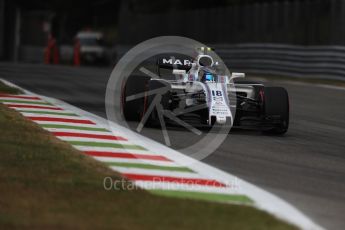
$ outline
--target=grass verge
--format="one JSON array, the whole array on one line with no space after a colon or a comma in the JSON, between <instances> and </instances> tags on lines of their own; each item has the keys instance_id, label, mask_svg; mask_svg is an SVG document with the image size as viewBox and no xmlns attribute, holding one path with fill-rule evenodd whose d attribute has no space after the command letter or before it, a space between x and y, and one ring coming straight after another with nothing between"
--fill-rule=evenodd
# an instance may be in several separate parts
<instances>
[{"instance_id":1,"label":"grass verge","mask_svg":"<svg viewBox=\"0 0 345 230\"><path fill-rule=\"evenodd\" d=\"M10 87L5 84L0 80L0 93L16 94L18 94L22 93L21 90L20 90L16 88Z\"/></svg>"},{"instance_id":2,"label":"grass verge","mask_svg":"<svg viewBox=\"0 0 345 230\"><path fill-rule=\"evenodd\" d=\"M105 190L103 186L104 178L110 176L117 181L123 180L120 176L101 164L75 150L68 144L57 139L16 112L0 104L0 214L0 229L93 229L97 228L112 229L229 229L295 229L294 227L279 220L264 212L248 206L233 205L186 199L179 199L153 195L140 189L128 190Z\"/></svg>"}]
</instances>

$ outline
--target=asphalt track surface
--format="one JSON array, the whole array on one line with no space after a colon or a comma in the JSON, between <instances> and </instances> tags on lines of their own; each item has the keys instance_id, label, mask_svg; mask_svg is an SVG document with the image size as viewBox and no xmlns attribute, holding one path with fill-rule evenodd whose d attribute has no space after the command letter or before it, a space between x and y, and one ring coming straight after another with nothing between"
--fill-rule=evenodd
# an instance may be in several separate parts
<instances>
[{"instance_id":1,"label":"asphalt track surface","mask_svg":"<svg viewBox=\"0 0 345 230\"><path fill-rule=\"evenodd\" d=\"M290 98L290 127L288 133L283 136L267 136L255 131L235 131L230 133L222 145L211 155L207 157L203 161L235 175L267 190L290 202L316 222L327 229L344 229L345 223L345 113L345 90L328 88L310 85L305 85L280 82L273 83L287 88ZM84 67L78 68L69 67L23 64L0 63L0 77L36 93L60 99L95 114L106 117L104 101L107 82L112 69ZM191 135L188 131L172 127L169 131L175 148L182 146ZM152 138L162 142L162 135L160 129L146 129L144 133Z\"/></svg>"}]
</instances>

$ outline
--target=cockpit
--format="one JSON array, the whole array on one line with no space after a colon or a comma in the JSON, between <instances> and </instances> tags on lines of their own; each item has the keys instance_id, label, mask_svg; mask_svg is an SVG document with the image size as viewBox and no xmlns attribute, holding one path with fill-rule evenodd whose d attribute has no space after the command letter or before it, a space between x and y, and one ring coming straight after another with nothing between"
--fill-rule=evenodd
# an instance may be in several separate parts
<instances>
[{"instance_id":1,"label":"cockpit","mask_svg":"<svg viewBox=\"0 0 345 230\"><path fill-rule=\"evenodd\" d=\"M217 74L212 70L208 68L200 68L199 73L199 78L201 81L202 82L216 82L217 80Z\"/></svg>"}]
</instances>

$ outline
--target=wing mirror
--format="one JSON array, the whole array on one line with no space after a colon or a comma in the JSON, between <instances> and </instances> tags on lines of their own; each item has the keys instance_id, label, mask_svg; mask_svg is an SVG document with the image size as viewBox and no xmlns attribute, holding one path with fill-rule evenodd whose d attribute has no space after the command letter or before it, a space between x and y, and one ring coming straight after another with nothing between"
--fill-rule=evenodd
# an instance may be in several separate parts
<instances>
[{"instance_id":1,"label":"wing mirror","mask_svg":"<svg viewBox=\"0 0 345 230\"><path fill-rule=\"evenodd\" d=\"M175 69L174 68L172 73L178 75L182 75L186 74L186 70Z\"/></svg>"},{"instance_id":2,"label":"wing mirror","mask_svg":"<svg viewBox=\"0 0 345 230\"><path fill-rule=\"evenodd\" d=\"M234 72L231 74L230 81L236 78L244 78L245 77L245 73L238 73Z\"/></svg>"}]
</instances>

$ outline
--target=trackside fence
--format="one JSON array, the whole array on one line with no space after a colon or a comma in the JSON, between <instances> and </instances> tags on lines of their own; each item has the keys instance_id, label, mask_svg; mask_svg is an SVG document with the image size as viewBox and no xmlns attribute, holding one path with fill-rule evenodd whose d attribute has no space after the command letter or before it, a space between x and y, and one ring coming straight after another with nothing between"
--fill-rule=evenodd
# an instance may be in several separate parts
<instances>
[{"instance_id":1,"label":"trackside fence","mask_svg":"<svg viewBox=\"0 0 345 230\"><path fill-rule=\"evenodd\" d=\"M260 43L252 44L206 44L215 49L215 51L222 59L226 64L230 71L236 71L254 74L263 74L289 76L307 78L313 78L336 79L345 81L345 46L301 46L281 44ZM43 48L39 47L22 47L20 54L21 61L26 62L43 63ZM119 59L132 47L126 45L119 45L111 51L113 56ZM62 60L67 63L70 63L71 51L65 47L61 47L60 51ZM114 57L112 64L116 61Z\"/></svg>"},{"instance_id":2,"label":"trackside fence","mask_svg":"<svg viewBox=\"0 0 345 230\"><path fill-rule=\"evenodd\" d=\"M293 77L330 79L345 80L345 46L302 46L279 44L206 44L215 49L215 52L220 56L231 72L243 72L253 74L289 76ZM116 48L118 59L122 57L131 47L123 45Z\"/></svg>"},{"instance_id":3,"label":"trackside fence","mask_svg":"<svg viewBox=\"0 0 345 230\"><path fill-rule=\"evenodd\" d=\"M269 74L310 78L323 78L345 80L345 46L301 46L277 44L238 44L236 45L213 45L217 54L221 57L231 71L242 71L247 73L262 74Z\"/></svg>"}]
</instances>

